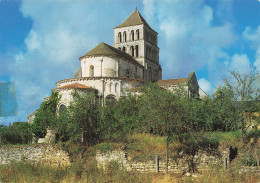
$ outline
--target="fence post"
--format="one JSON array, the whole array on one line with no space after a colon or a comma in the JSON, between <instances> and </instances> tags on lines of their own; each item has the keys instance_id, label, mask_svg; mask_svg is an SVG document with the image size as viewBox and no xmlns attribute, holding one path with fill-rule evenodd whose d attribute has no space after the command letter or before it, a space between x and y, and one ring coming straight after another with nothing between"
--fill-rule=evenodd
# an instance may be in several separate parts
<instances>
[{"instance_id":1,"label":"fence post","mask_svg":"<svg viewBox=\"0 0 260 183\"><path fill-rule=\"evenodd\" d=\"M227 170L227 158L224 158L224 170Z\"/></svg>"},{"instance_id":2,"label":"fence post","mask_svg":"<svg viewBox=\"0 0 260 183\"><path fill-rule=\"evenodd\" d=\"M156 154L155 159L156 168L156 172L159 172L159 159L158 154Z\"/></svg>"}]
</instances>

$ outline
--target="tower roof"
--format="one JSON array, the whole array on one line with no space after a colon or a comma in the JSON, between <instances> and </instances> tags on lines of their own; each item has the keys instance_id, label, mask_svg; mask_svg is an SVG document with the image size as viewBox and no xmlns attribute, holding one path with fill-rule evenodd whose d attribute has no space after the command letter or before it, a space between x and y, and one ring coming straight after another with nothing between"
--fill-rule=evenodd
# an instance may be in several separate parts
<instances>
[{"instance_id":1,"label":"tower roof","mask_svg":"<svg viewBox=\"0 0 260 183\"><path fill-rule=\"evenodd\" d=\"M146 26L153 30L145 20L142 16L136 8L135 11L121 24L114 28L119 28L131 26L144 24Z\"/></svg>"},{"instance_id":2,"label":"tower roof","mask_svg":"<svg viewBox=\"0 0 260 183\"><path fill-rule=\"evenodd\" d=\"M126 53L118 49L106 44L102 42L101 43L84 55L85 56L80 57L80 59L84 57L91 56L117 56L122 57L132 62L136 63L140 65L133 57Z\"/></svg>"}]
</instances>

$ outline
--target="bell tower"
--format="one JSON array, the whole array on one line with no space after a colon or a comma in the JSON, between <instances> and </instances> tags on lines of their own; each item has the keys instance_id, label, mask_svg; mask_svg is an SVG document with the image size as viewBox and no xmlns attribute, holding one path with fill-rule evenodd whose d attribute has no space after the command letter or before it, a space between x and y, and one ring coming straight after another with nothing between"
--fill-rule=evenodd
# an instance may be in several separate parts
<instances>
[{"instance_id":1,"label":"bell tower","mask_svg":"<svg viewBox=\"0 0 260 183\"><path fill-rule=\"evenodd\" d=\"M159 49L157 45L158 41L158 33L151 28L142 16L137 9L122 23L118 26L114 28L114 42L113 47L118 49L127 53L133 57L138 61L138 63L144 66L144 76L143 80L148 81L156 81L162 79L162 72L161 67L159 63Z\"/></svg>"}]
</instances>

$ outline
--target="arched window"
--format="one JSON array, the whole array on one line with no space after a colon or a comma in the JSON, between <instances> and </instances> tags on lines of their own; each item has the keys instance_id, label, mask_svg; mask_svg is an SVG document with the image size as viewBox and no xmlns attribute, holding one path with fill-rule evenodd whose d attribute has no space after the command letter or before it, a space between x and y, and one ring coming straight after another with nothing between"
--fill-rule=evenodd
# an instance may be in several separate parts
<instances>
[{"instance_id":1,"label":"arched window","mask_svg":"<svg viewBox=\"0 0 260 183\"><path fill-rule=\"evenodd\" d=\"M137 29L136 32L136 37L138 41L140 39L139 34L139 29Z\"/></svg>"},{"instance_id":2,"label":"arched window","mask_svg":"<svg viewBox=\"0 0 260 183\"><path fill-rule=\"evenodd\" d=\"M126 42L127 41L126 30L123 34L123 41Z\"/></svg>"},{"instance_id":3,"label":"arched window","mask_svg":"<svg viewBox=\"0 0 260 183\"><path fill-rule=\"evenodd\" d=\"M105 100L107 106L113 106L115 104L116 100L114 95L108 95Z\"/></svg>"},{"instance_id":4,"label":"arched window","mask_svg":"<svg viewBox=\"0 0 260 183\"><path fill-rule=\"evenodd\" d=\"M131 46L130 48L131 52L131 56L135 57L134 56L134 46Z\"/></svg>"},{"instance_id":5,"label":"arched window","mask_svg":"<svg viewBox=\"0 0 260 183\"><path fill-rule=\"evenodd\" d=\"M118 36L118 40L120 44L122 41L121 31L120 33L119 31Z\"/></svg>"},{"instance_id":6,"label":"arched window","mask_svg":"<svg viewBox=\"0 0 260 183\"><path fill-rule=\"evenodd\" d=\"M135 47L135 54L136 52L135 57L137 57L139 56L139 48L137 44Z\"/></svg>"},{"instance_id":7,"label":"arched window","mask_svg":"<svg viewBox=\"0 0 260 183\"><path fill-rule=\"evenodd\" d=\"M122 49L123 52L126 52L126 48L124 46Z\"/></svg>"},{"instance_id":8,"label":"arched window","mask_svg":"<svg viewBox=\"0 0 260 183\"><path fill-rule=\"evenodd\" d=\"M92 65L90 65L89 70L89 77L94 77L94 66Z\"/></svg>"},{"instance_id":9,"label":"arched window","mask_svg":"<svg viewBox=\"0 0 260 183\"><path fill-rule=\"evenodd\" d=\"M154 34L153 41L154 45L156 45L156 36Z\"/></svg>"},{"instance_id":10,"label":"arched window","mask_svg":"<svg viewBox=\"0 0 260 183\"><path fill-rule=\"evenodd\" d=\"M121 47L118 47L119 50L121 50Z\"/></svg>"},{"instance_id":11,"label":"arched window","mask_svg":"<svg viewBox=\"0 0 260 183\"><path fill-rule=\"evenodd\" d=\"M132 29L131 34L131 40L134 41L134 31Z\"/></svg>"},{"instance_id":12,"label":"arched window","mask_svg":"<svg viewBox=\"0 0 260 183\"><path fill-rule=\"evenodd\" d=\"M59 111L59 115L62 119L63 118L67 116L67 107L66 106L62 104L61 106L60 104Z\"/></svg>"}]
</instances>

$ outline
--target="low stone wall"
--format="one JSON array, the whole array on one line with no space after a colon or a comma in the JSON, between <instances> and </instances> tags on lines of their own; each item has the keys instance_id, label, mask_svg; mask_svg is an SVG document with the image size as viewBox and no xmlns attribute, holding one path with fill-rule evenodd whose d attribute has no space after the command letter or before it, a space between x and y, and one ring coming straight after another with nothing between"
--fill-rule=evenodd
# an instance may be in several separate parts
<instances>
[{"instance_id":1,"label":"low stone wall","mask_svg":"<svg viewBox=\"0 0 260 183\"><path fill-rule=\"evenodd\" d=\"M97 162L99 167L105 167L108 162L112 161L116 161L124 167L129 171L150 172L165 172L166 160L164 155L147 155L147 160L134 160L126 154L128 153L121 150L115 150L115 151L104 153L97 152L96 157ZM205 152L199 152L194 158L194 163L198 171L202 171L208 169L209 165L218 164L223 164L225 157L228 161L229 155L229 149L221 151L217 151L213 154L209 155ZM188 171L189 166L184 156L183 158L178 158L174 160L170 158L168 165L168 172L181 173Z\"/></svg>"},{"instance_id":2,"label":"low stone wall","mask_svg":"<svg viewBox=\"0 0 260 183\"><path fill-rule=\"evenodd\" d=\"M0 164L8 164L12 161L32 161L46 163L55 166L66 166L70 165L69 155L64 151L55 147L55 146L44 144L40 145L35 145L15 146L4 146L0 148Z\"/></svg>"}]
</instances>

